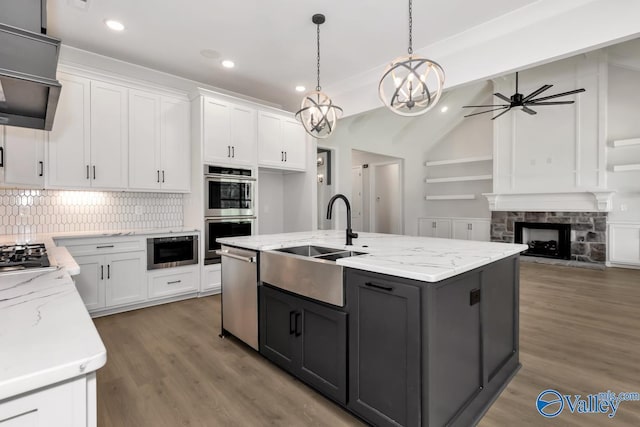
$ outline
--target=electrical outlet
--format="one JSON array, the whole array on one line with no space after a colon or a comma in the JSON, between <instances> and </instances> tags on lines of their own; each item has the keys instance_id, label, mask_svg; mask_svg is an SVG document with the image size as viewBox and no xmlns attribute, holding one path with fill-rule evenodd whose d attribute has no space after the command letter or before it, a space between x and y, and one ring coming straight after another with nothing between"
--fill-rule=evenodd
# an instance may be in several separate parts
<instances>
[{"instance_id":1,"label":"electrical outlet","mask_svg":"<svg viewBox=\"0 0 640 427\"><path fill-rule=\"evenodd\" d=\"M620 205L620 211L624 212L628 210L627 204L624 204L624 203Z\"/></svg>"}]
</instances>

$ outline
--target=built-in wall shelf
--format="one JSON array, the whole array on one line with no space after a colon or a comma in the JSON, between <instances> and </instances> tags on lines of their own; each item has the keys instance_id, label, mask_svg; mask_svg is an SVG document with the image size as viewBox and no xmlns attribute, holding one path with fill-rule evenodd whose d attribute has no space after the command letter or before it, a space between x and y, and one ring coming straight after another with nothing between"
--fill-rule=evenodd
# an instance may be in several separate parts
<instances>
[{"instance_id":1,"label":"built-in wall shelf","mask_svg":"<svg viewBox=\"0 0 640 427\"><path fill-rule=\"evenodd\" d=\"M623 165L614 165L613 168L613 172L637 171L640 171L640 164L625 164Z\"/></svg>"},{"instance_id":2,"label":"built-in wall shelf","mask_svg":"<svg viewBox=\"0 0 640 427\"><path fill-rule=\"evenodd\" d=\"M612 147L617 148L617 147L634 146L640 145L640 138L633 138L635 139L614 140L612 143Z\"/></svg>"},{"instance_id":3,"label":"built-in wall shelf","mask_svg":"<svg viewBox=\"0 0 640 427\"><path fill-rule=\"evenodd\" d=\"M428 184L443 183L456 182L473 181L477 181L492 180L492 174L487 175L465 176L450 177L440 178L426 178L425 181Z\"/></svg>"},{"instance_id":4,"label":"built-in wall shelf","mask_svg":"<svg viewBox=\"0 0 640 427\"><path fill-rule=\"evenodd\" d=\"M430 201L434 201L455 200L472 200L476 199L476 195L474 194L460 194L458 195L435 195L427 196L426 195L425 200Z\"/></svg>"},{"instance_id":5,"label":"built-in wall shelf","mask_svg":"<svg viewBox=\"0 0 640 427\"><path fill-rule=\"evenodd\" d=\"M437 166L459 164L475 162L490 161L494 158L490 155L487 156L481 156L464 158L456 159L445 160L433 161L429 161L425 162L425 166L429 167L430 166Z\"/></svg>"}]
</instances>

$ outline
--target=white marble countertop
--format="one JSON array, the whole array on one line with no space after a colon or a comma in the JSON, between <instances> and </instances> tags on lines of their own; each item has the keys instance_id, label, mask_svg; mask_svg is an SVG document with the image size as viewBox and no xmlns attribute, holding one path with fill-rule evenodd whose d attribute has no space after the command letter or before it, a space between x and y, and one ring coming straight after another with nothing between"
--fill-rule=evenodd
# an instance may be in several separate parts
<instances>
[{"instance_id":1,"label":"white marble countertop","mask_svg":"<svg viewBox=\"0 0 640 427\"><path fill-rule=\"evenodd\" d=\"M50 269L0 274L0 401L4 399L95 371L106 363L106 350L69 274L61 267Z\"/></svg>"},{"instance_id":2,"label":"white marble countertop","mask_svg":"<svg viewBox=\"0 0 640 427\"><path fill-rule=\"evenodd\" d=\"M347 249L368 253L360 256L337 259L337 264L347 267L428 282L437 282L476 268L519 253L527 249L528 245L420 237L385 234L359 233L359 237L353 240L353 246L345 246L345 230L317 230L319 231L223 238L216 241L224 244L262 251L310 244L340 249Z\"/></svg>"},{"instance_id":3,"label":"white marble countertop","mask_svg":"<svg viewBox=\"0 0 640 427\"><path fill-rule=\"evenodd\" d=\"M172 227L170 228L158 228L134 229L86 231L58 232L48 233L26 233L10 235L4 235L0 236L0 244L5 243L26 243L46 241L46 239L79 238L95 238L112 237L162 235L167 234L200 233L200 230L190 227Z\"/></svg>"}]
</instances>

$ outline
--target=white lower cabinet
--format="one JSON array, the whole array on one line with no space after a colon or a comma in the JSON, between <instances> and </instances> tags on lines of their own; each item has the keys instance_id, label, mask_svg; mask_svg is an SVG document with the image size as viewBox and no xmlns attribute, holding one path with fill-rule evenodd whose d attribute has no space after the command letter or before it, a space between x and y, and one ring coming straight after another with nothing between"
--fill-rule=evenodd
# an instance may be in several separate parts
<instances>
[{"instance_id":1,"label":"white lower cabinet","mask_svg":"<svg viewBox=\"0 0 640 427\"><path fill-rule=\"evenodd\" d=\"M474 219L468 218L470 219L452 219L453 239L467 240L488 241L490 240L490 220Z\"/></svg>"},{"instance_id":2,"label":"white lower cabinet","mask_svg":"<svg viewBox=\"0 0 640 427\"><path fill-rule=\"evenodd\" d=\"M205 265L203 269L204 275L204 279L203 277L201 292L215 292L221 290L221 264L213 264L209 265Z\"/></svg>"},{"instance_id":3,"label":"white lower cabinet","mask_svg":"<svg viewBox=\"0 0 640 427\"><path fill-rule=\"evenodd\" d=\"M146 289L144 277L145 254L142 250L137 252L117 253L106 255L91 255L74 257L81 270L80 274L74 277L77 289L89 311L142 301L146 299Z\"/></svg>"},{"instance_id":4,"label":"white lower cabinet","mask_svg":"<svg viewBox=\"0 0 640 427\"><path fill-rule=\"evenodd\" d=\"M609 223L609 262L613 264L618 264L632 266L640 266L640 223Z\"/></svg>"},{"instance_id":5,"label":"white lower cabinet","mask_svg":"<svg viewBox=\"0 0 640 427\"><path fill-rule=\"evenodd\" d=\"M198 275L198 265L191 267L179 267L168 269L163 269L157 270L148 274L148 291L149 299L163 298L197 291L199 286L197 281Z\"/></svg>"},{"instance_id":6,"label":"white lower cabinet","mask_svg":"<svg viewBox=\"0 0 640 427\"><path fill-rule=\"evenodd\" d=\"M62 383L53 385L48 387L5 400L0 403L0 427L43 427L54 426L77 427L95 427L97 424L95 392L96 385L94 372Z\"/></svg>"},{"instance_id":7,"label":"white lower cabinet","mask_svg":"<svg viewBox=\"0 0 640 427\"><path fill-rule=\"evenodd\" d=\"M419 218L419 235L426 237L451 238L461 240L490 241L490 220L479 218L458 218L434 217L432 218Z\"/></svg>"},{"instance_id":8,"label":"white lower cabinet","mask_svg":"<svg viewBox=\"0 0 640 427\"><path fill-rule=\"evenodd\" d=\"M419 235L425 237L451 238L451 220L446 218L419 218Z\"/></svg>"}]
</instances>

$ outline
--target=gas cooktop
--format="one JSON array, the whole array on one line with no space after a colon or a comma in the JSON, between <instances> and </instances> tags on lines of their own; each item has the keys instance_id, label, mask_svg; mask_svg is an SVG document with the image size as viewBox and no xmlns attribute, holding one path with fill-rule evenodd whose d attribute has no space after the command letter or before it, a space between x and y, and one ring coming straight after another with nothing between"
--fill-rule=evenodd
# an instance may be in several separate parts
<instances>
[{"instance_id":1,"label":"gas cooktop","mask_svg":"<svg viewBox=\"0 0 640 427\"><path fill-rule=\"evenodd\" d=\"M13 245L0 245L0 272L38 268L45 268L51 266L46 251L45 245L42 243L33 243L35 244Z\"/></svg>"}]
</instances>

